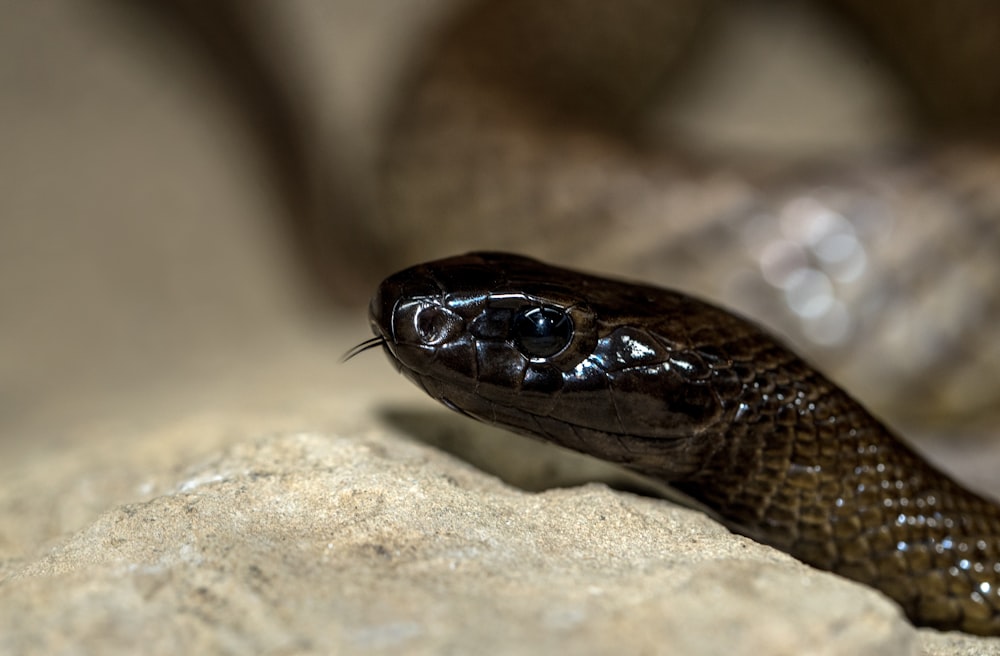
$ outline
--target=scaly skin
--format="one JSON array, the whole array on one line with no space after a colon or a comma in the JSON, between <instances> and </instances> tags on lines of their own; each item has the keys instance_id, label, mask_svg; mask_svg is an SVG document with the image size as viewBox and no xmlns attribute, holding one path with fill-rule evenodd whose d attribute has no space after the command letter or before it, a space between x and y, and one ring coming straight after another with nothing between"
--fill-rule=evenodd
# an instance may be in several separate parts
<instances>
[{"instance_id":1,"label":"scaly skin","mask_svg":"<svg viewBox=\"0 0 1000 656\"><path fill-rule=\"evenodd\" d=\"M812 565L875 587L898 602L914 624L1000 636L1000 507L960 486L921 458L847 394L761 328L719 308L670 290L598 278L514 255L479 253L423 264L395 274L383 282L369 309L374 332L400 370L430 395L463 414L620 464L671 484L716 511L732 529L783 550ZM567 314L573 323L562 350L540 358L513 319L524 309L541 307Z\"/></svg>"}]
</instances>

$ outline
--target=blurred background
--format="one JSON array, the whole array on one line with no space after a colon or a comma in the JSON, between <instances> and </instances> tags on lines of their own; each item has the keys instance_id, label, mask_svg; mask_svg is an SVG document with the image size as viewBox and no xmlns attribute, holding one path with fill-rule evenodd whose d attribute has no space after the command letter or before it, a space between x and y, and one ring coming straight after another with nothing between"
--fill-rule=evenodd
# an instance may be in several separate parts
<instances>
[{"instance_id":1,"label":"blurred background","mask_svg":"<svg viewBox=\"0 0 1000 656\"><path fill-rule=\"evenodd\" d=\"M5 4L0 29L0 458L10 469L84 439L137 434L178 417L201 413L279 413L298 428L345 427L344 410L406 386L377 354L340 365L339 354L368 335L364 304L382 277L409 264L472 249L509 249L571 266L678 287L735 308L779 332L882 416L921 439L921 444L972 483L994 491L1000 393L1000 157L996 140L1000 117L1000 6L987 0L930 3L762 0L739 2L625 0L617 3L442 0L265 0L169 1L48 0Z\"/></svg>"}]
</instances>

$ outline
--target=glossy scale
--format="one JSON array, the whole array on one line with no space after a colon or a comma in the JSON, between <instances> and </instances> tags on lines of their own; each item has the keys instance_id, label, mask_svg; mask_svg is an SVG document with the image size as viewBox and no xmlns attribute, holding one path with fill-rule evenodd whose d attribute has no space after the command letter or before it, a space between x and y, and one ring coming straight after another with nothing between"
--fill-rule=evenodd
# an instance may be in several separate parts
<instances>
[{"instance_id":1,"label":"glossy scale","mask_svg":"<svg viewBox=\"0 0 1000 656\"><path fill-rule=\"evenodd\" d=\"M501 253L475 253L411 267L384 280L370 306L371 326L400 370L433 397L463 414L617 463L669 483L716 511L732 529L781 549L810 564L875 587L897 601L915 624L1000 636L1000 507L960 486L925 461L844 392L760 327L721 309L673 291L600 278ZM523 337L525 315L539 321L559 327L554 337L540 327L545 348L537 353Z\"/></svg>"}]
</instances>

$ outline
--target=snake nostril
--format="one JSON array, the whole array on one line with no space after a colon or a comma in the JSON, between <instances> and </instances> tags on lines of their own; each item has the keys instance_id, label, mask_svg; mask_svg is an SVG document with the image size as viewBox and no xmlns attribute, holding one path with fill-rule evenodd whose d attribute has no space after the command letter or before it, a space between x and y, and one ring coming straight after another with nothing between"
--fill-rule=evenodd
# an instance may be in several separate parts
<instances>
[{"instance_id":1,"label":"snake nostril","mask_svg":"<svg viewBox=\"0 0 1000 656\"><path fill-rule=\"evenodd\" d=\"M397 344L425 347L439 346L451 341L464 332L465 323L461 317L443 306L435 299L418 298L411 300L401 300L393 309L390 317L392 341Z\"/></svg>"},{"instance_id":2,"label":"snake nostril","mask_svg":"<svg viewBox=\"0 0 1000 656\"><path fill-rule=\"evenodd\" d=\"M415 313L413 320L413 324L416 335L423 344L432 345L442 342L447 338L452 321L448 313L442 308L435 306L425 306Z\"/></svg>"}]
</instances>

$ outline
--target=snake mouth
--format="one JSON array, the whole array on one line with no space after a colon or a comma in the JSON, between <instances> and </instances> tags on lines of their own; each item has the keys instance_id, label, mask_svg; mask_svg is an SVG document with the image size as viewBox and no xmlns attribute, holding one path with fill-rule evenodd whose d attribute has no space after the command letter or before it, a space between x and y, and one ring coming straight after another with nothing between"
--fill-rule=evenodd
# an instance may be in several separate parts
<instances>
[{"instance_id":1,"label":"snake mouth","mask_svg":"<svg viewBox=\"0 0 1000 656\"><path fill-rule=\"evenodd\" d=\"M439 400L442 404L450 410L469 418L474 419L478 418L469 413L460 407L448 398L442 396Z\"/></svg>"}]
</instances>

